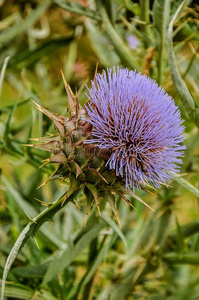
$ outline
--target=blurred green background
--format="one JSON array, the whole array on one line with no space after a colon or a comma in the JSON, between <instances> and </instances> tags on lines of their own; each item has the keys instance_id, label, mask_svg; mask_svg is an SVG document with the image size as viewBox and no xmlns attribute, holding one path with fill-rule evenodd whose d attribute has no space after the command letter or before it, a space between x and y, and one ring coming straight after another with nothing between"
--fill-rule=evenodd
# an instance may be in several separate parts
<instances>
[{"instance_id":1,"label":"blurred green background","mask_svg":"<svg viewBox=\"0 0 199 300\"><path fill-rule=\"evenodd\" d=\"M168 38L168 27L172 17L183 1L147 0L134 1L126 0L94 0L64 1L58 0L24 1L0 0L0 63L1 67L0 86L0 166L1 173L0 194L0 276L1 279L6 259L20 233L29 220L39 214L47 205L60 197L67 188L67 182L52 181L42 188L37 189L49 176L54 170L54 166L39 167L48 154L24 146L33 138L44 136L46 132L56 133L49 119L36 110L30 99L33 99L51 111L64 115L66 114L67 99L60 71L62 69L73 91L77 88L78 94L81 104L86 102L86 87L94 76L97 63L99 73L107 67L120 66L134 69L153 78L174 98L181 111L187 136L184 163L181 169L182 176L174 178L169 189L165 187L154 192L157 196L141 191L137 191L138 195L157 211L152 211L131 199L138 211L127 208L119 197L117 202L122 228L120 229L109 207L106 205L101 219L94 208L85 227L85 213L84 196L80 195L77 201L80 208L71 203L58 212L52 222L45 223L34 237L30 239L18 255L12 266L7 279L5 295L8 299L95 299L103 300L138 299L164 300L199 299L199 212L198 208L199 192L199 118L197 117L199 104L199 6L196 1L186 1L175 20L172 37L175 56L181 80L186 85L179 93L175 87L178 82L175 66L169 59ZM189 111L189 100L191 96L195 109ZM171 70L176 72L171 78Z\"/></svg>"}]
</instances>

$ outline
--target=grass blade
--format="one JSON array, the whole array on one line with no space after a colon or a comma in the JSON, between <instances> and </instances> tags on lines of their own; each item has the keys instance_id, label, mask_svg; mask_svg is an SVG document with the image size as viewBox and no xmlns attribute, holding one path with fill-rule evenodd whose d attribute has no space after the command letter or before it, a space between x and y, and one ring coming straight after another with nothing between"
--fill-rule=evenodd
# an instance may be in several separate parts
<instances>
[{"instance_id":1,"label":"grass blade","mask_svg":"<svg viewBox=\"0 0 199 300\"><path fill-rule=\"evenodd\" d=\"M8 62L9 62L10 56L7 56L4 61L0 76L0 99L1 101L2 88L3 82L5 75L6 70Z\"/></svg>"}]
</instances>

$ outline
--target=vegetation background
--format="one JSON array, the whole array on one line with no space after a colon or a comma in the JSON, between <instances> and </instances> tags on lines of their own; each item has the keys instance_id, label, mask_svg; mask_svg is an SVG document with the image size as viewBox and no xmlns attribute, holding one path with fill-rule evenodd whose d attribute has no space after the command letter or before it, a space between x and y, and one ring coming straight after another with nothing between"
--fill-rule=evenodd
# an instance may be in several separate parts
<instances>
[{"instance_id":1,"label":"vegetation background","mask_svg":"<svg viewBox=\"0 0 199 300\"><path fill-rule=\"evenodd\" d=\"M129 197L138 210L128 209L118 197L117 203L122 229L120 229L109 207L105 204L101 219L94 207L85 226L85 217L86 211L82 194L76 200L80 208L72 202L59 211L52 220L44 224L36 234L30 238L14 260L8 275L5 291L5 299L64 299L92 299L107 300L133 299L170 300L199 300L199 212L198 208L199 194L199 57L199 7L196 1L142 0L138 1L122 0L94 0L64 1L58 0L6 1L0 0L0 63L1 67L0 84L0 160L1 172L0 197L0 278L2 278L6 259L19 235L30 219L36 217L46 206L59 198L67 188L67 182L53 181L38 189L54 170L52 166L39 167L48 155L41 151L25 147L24 144L30 143L29 138L44 136L47 132L54 133L54 129L49 119L36 110L30 99L34 100L50 110L63 115L66 114L67 99L60 71L62 69L68 82L74 91L77 86L79 98L82 105L86 100L85 82L89 86L94 74L97 62L99 73L105 68L118 65L139 71L156 80L175 100L180 109L186 130L186 151L180 177L175 175L170 188L163 187L152 195L143 191L137 191L138 195L155 209L155 213Z\"/></svg>"}]
</instances>

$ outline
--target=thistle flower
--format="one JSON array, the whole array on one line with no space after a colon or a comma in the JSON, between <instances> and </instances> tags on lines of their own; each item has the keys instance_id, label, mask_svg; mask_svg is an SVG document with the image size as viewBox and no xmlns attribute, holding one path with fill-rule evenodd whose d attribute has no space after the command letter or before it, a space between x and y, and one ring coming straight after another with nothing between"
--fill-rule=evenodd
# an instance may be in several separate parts
<instances>
[{"instance_id":1,"label":"thistle flower","mask_svg":"<svg viewBox=\"0 0 199 300\"><path fill-rule=\"evenodd\" d=\"M51 180L59 178L69 178L70 186L66 196L75 194L82 190L87 198L88 212L95 201L100 214L100 201L104 199L108 201L119 223L115 202L115 195L118 194L124 202L133 205L125 195L129 195L148 206L134 191L134 186L144 189L145 184L159 188L161 184L166 184L171 178L170 172L178 172L184 147L181 143L184 139L182 122L179 111L175 105L174 100L170 97L152 80L136 72L118 68L113 70L109 69L102 74L96 74L89 92L88 100L84 108L79 105L78 98L73 93L63 77L68 98L68 110L67 118L51 112L36 103L37 108L49 117L53 122L58 134L35 140L40 142L30 146L51 152L52 156L44 163L58 163L57 169L44 184Z\"/></svg>"},{"instance_id":2,"label":"thistle flower","mask_svg":"<svg viewBox=\"0 0 199 300\"><path fill-rule=\"evenodd\" d=\"M179 172L179 165L182 161L179 157L183 155L184 145L181 145L185 138L183 133L184 129L179 111L175 105L174 100L160 87L151 79L135 72L117 68L117 70L106 69L108 73L98 74L92 83L92 87L89 91L89 100L86 107L88 115L88 121L92 126L92 137L84 143L95 145L98 149L109 151L110 155L105 165L111 170L115 170L117 176L125 178L127 188L149 184L157 188L162 184L166 184L171 178L171 172Z\"/></svg>"}]
</instances>

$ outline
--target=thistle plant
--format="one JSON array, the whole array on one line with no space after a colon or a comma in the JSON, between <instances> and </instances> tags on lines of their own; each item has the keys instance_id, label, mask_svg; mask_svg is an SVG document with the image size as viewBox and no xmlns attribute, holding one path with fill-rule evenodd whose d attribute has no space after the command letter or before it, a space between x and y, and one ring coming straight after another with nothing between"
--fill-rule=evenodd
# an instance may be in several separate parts
<instances>
[{"instance_id":1,"label":"thistle plant","mask_svg":"<svg viewBox=\"0 0 199 300\"><path fill-rule=\"evenodd\" d=\"M197 207L198 191L198 146L199 108L197 83L198 79L197 32L198 8L193 2L161 0L149 1L76 1L44 0L19 3L3 3L0 40L1 54L0 63L3 67L0 73L0 134L1 166L0 233L0 298L37 299L108 299L113 300L134 299L195 299L198 294L197 272L199 241L199 224ZM65 70L66 81L62 73L67 96L63 90L63 83L60 77L60 66ZM47 110L57 104L58 114ZM99 61L99 71L92 72ZM68 105L66 114L65 109L66 97ZM87 86L81 85L87 79ZM179 174L183 156L183 166ZM73 87L79 89L78 94ZM186 142L184 131L186 126Z\"/></svg>"},{"instance_id":2,"label":"thistle plant","mask_svg":"<svg viewBox=\"0 0 199 300\"><path fill-rule=\"evenodd\" d=\"M179 110L175 105L174 100L160 87L152 80L144 75L118 67L96 74L91 87L88 91L88 100L83 108L79 105L78 97L74 95L63 77L68 97L68 112L66 117L55 114L35 103L38 109L48 116L53 122L58 135L40 139L43 142L30 146L51 152L52 156L44 163L58 163L57 169L44 184L56 178L69 178L71 185L78 185L78 190L82 189L87 199L88 211L95 200L100 215L100 201L104 200L109 202L119 223L115 202L116 193L127 203L132 204L124 194L130 195L147 205L135 192L135 187L142 189L149 187L159 188L171 180L171 172L179 172L179 166L185 147L182 143L185 137Z\"/></svg>"}]
</instances>

